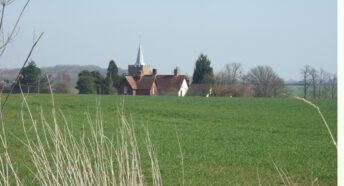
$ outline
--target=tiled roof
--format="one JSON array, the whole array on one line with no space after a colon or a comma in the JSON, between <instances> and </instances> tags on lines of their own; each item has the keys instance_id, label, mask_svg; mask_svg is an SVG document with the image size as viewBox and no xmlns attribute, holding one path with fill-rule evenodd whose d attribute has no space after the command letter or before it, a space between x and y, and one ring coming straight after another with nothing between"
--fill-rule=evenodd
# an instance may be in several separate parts
<instances>
[{"instance_id":1,"label":"tiled roof","mask_svg":"<svg viewBox=\"0 0 344 186\"><path fill-rule=\"evenodd\" d=\"M127 76L125 77L128 82L132 88L133 89L145 89L145 90L149 89L153 86L154 80L156 82L159 90L164 91L178 91L182 85L183 82L186 77L185 75L180 75L176 76L172 75L156 75L155 77L151 75L145 75L147 76L143 76L140 80L136 78L133 78L133 76Z\"/></svg>"},{"instance_id":2,"label":"tiled roof","mask_svg":"<svg viewBox=\"0 0 344 186\"><path fill-rule=\"evenodd\" d=\"M131 76L125 76L126 79L130 85L132 89L137 89L137 86L135 81L133 77Z\"/></svg>"},{"instance_id":3,"label":"tiled roof","mask_svg":"<svg viewBox=\"0 0 344 186\"><path fill-rule=\"evenodd\" d=\"M153 85L155 78L152 76L144 76L140 79L142 80L136 80L137 89L151 89L151 88Z\"/></svg>"},{"instance_id":4,"label":"tiled roof","mask_svg":"<svg viewBox=\"0 0 344 186\"><path fill-rule=\"evenodd\" d=\"M184 75L180 75L176 76L172 75L157 75L156 78L157 85L159 90L164 91L178 91L180 88L182 84L184 79L186 79L186 76Z\"/></svg>"}]
</instances>

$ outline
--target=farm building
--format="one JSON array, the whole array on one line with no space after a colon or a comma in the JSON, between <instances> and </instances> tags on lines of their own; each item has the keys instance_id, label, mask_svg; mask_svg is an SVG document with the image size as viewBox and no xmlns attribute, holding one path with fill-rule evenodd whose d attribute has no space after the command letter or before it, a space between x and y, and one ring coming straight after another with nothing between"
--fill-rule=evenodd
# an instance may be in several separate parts
<instances>
[{"instance_id":1,"label":"farm building","mask_svg":"<svg viewBox=\"0 0 344 186\"><path fill-rule=\"evenodd\" d=\"M171 75L157 75L157 69L153 69L153 74L151 71L151 66L144 63L143 55L142 50L141 44L140 43L137 59L135 65L128 65L128 76L121 82L118 90L118 94L125 95L150 95L148 96L162 95L185 96L188 90L189 86L187 82L187 77L184 75L179 75L179 69L177 68L174 69L174 73Z\"/></svg>"}]
</instances>

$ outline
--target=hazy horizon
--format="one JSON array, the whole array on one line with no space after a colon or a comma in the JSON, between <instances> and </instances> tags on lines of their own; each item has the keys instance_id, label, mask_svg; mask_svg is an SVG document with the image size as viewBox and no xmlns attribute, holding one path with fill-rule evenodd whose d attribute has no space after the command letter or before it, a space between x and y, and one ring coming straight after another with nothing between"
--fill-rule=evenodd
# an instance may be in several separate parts
<instances>
[{"instance_id":1,"label":"hazy horizon","mask_svg":"<svg viewBox=\"0 0 344 186\"><path fill-rule=\"evenodd\" d=\"M57 65L94 65L106 68L112 58L120 68L127 69L128 64L135 64L140 36L141 38L144 58L146 63L157 69L160 74L172 73L173 69L178 66L183 74L192 75L196 59L202 53L206 54L211 61L215 72L220 71L227 63L236 62L241 63L245 72L258 65L269 65L285 80L292 79L296 80L300 79L300 69L307 64L318 69L323 68L326 72L337 73L337 2L332 0L277 1L273 0L255 1L201 1L191 0L186 2L182 1L167 1L163 2L154 0L142 1L135 0L122 2L105 0L100 3L88 0L71 2L62 0L54 2L49 2L41 0L32 0L29 5L20 23L20 29L15 39L9 46L5 54L0 60L0 68L17 68L22 65L33 42L33 34L37 38L40 32L45 32L44 36L33 53L32 58L40 67L51 67ZM16 1L5 10L5 34L14 21L24 3L23 1Z\"/></svg>"}]
</instances>

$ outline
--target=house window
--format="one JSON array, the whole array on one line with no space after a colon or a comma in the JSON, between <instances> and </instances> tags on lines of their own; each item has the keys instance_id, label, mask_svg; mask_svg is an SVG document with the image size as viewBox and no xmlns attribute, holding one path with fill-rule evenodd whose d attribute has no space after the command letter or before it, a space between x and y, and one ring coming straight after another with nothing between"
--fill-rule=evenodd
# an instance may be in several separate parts
<instances>
[{"instance_id":1,"label":"house window","mask_svg":"<svg viewBox=\"0 0 344 186\"><path fill-rule=\"evenodd\" d=\"M155 88L152 89L152 94L155 95Z\"/></svg>"},{"instance_id":2,"label":"house window","mask_svg":"<svg viewBox=\"0 0 344 186\"><path fill-rule=\"evenodd\" d=\"M126 94L127 94L127 90L128 92L127 87L124 87L124 89L123 93Z\"/></svg>"}]
</instances>

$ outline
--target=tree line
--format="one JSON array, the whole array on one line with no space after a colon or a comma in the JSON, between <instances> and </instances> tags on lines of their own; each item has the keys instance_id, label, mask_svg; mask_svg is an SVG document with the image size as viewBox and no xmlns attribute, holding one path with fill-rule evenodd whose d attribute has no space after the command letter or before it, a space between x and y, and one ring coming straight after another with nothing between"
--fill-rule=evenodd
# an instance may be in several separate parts
<instances>
[{"instance_id":1,"label":"tree line","mask_svg":"<svg viewBox=\"0 0 344 186\"><path fill-rule=\"evenodd\" d=\"M44 73L43 75L42 71L36 64L32 59L25 68L23 68L22 72L19 77L17 84L13 88L13 93L50 93L50 89L57 93L73 93L73 89L70 83L70 77L69 73L59 73L54 77ZM11 83L8 79L1 82L2 92L7 94L11 88Z\"/></svg>"},{"instance_id":2,"label":"tree line","mask_svg":"<svg viewBox=\"0 0 344 186\"><path fill-rule=\"evenodd\" d=\"M304 98L308 98L309 97L314 99L318 98L319 99L336 99L337 97L337 75L326 72L322 69L318 70L308 65L306 65L300 70L303 80L302 78L303 92Z\"/></svg>"},{"instance_id":3,"label":"tree line","mask_svg":"<svg viewBox=\"0 0 344 186\"><path fill-rule=\"evenodd\" d=\"M193 75L192 84L209 84L212 88L212 96L229 97L283 97L290 96L291 92L286 87L284 80L278 76L278 75L271 67L266 65L262 66L258 66L251 69L246 73L243 72L242 64L238 63L232 63L226 64L224 69L214 74L213 69L211 66L211 62L206 55L202 54L197 59ZM301 70L301 73L303 78L304 98L311 95L311 98L336 99L337 97L337 78L336 74L332 74L325 72L322 68L318 71L308 65Z\"/></svg>"},{"instance_id":4,"label":"tree line","mask_svg":"<svg viewBox=\"0 0 344 186\"><path fill-rule=\"evenodd\" d=\"M124 78L126 76L123 74L119 75L118 70L118 68L116 64L112 59L109 63L107 71L106 77L104 77L97 71L89 71L85 70L79 73L79 80L78 78L76 89L78 89L80 95L81 94L116 94L120 83Z\"/></svg>"},{"instance_id":5,"label":"tree line","mask_svg":"<svg viewBox=\"0 0 344 186\"><path fill-rule=\"evenodd\" d=\"M192 78L192 84L206 84L210 86L212 90L212 96L225 97L283 97L290 96L290 92L286 87L284 80L269 66L256 66L245 73L241 63L228 63L221 71L214 73L212 68L210 59L205 54L201 54L197 59L195 63L195 67ZM57 93L74 93L75 89L71 86L69 73L59 73L54 77L42 73L41 69L32 60L23 70L20 76L19 81L12 92L19 93L22 91L26 93L50 93L50 88ZM106 76L102 76L99 71L81 71L78 75L78 79L76 88L79 94L116 94L121 81L125 78L125 74L119 74L117 65L112 59L109 63ZM307 65L301 69L302 82L298 84L302 84L304 98L333 99L337 98L337 75L328 73L322 69L318 70ZM10 87L3 87L3 92L8 92ZM49 87L49 80L51 86Z\"/></svg>"}]
</instances>

